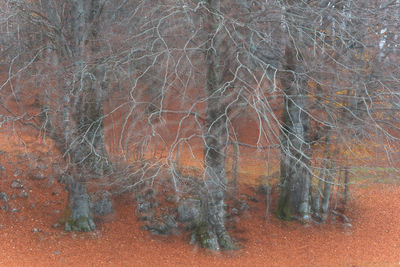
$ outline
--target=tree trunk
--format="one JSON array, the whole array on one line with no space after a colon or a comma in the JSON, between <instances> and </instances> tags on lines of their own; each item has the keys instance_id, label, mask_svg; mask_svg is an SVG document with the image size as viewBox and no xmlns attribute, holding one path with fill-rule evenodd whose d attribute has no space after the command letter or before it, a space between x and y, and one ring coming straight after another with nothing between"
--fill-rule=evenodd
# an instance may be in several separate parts
<instances>
[{"instance_id":1,"label":"tree trunk","mask_svg":"<svg viewBox=\"0 0 400 267\"><path fill-rule=\"evenodd\" d=\"M208 98L207 103L207 123L204 135L205 141L205 172L204 193L202 197L202 215L201 222L197 228L197 234L202 246L213 250L226 249L233 249L234 245L225 227L225 218L224 201L226 193L227 180L225 169L225 150L227 142L227 134L225 107L221 102L222 96L224 75L226 66L223 62L222 54L223 38L222 34L218 32L220 3L220 0L207 0L208 8L205 24L209 35L206 50L206 86Z\"/></svg>"},{"instance_id":2,"label":"tree trunk","mask_svg":"<svg viewBox=\"0 0 400 267\"><path fill-rule=\"evenodd\" d=\"M73 135L75 140L71 140L70 155L71 155L72 163L77 165L80 168L84 168L91 171L94 178L102 175L107 171L111 169L111 165L109 161L108 155L105 144L103 120L103 107L101 98L96 95L96 90L89 87L83 95L79 96L78 102L74 110L73 119L76 124L73 130Z\"/></svg>"},{"instance_id":3,"label":"tree trunk","mask_svg":"<svg viewBox=\"0 0 400 267\"><path fill-rule=\"evenodd\" d=\"M332 162L329 162L327 168L327 175L325 181L323 195L323 199L321 208L322 212L322 216L321 217L323 222L325 222L328 216L328 212L330 200L331 190L331 184L333 173L333 166Z\"/></svg>"},{"instance_id":4,"label":"tree trunk","mask_svg":"<svg viewBox=\"0 0 400 267\"><path fill-rule=\"evenodd\" d=\"M313 212L315 217L319 219L321 218L320 215L320 200L322 195L323 185L324 173L325 175L326 171L324 168L324 164L320 173L320 177L318 179L318 185L315 189L314 199L313 204Z\"/></svg>"},{"instance_id":5,"label":"tree trunk","mask_svg":"<svg viewBox=\"0 0 400 267\"><path fill-rule=\"evenodd\" d=\"M281 190L279 199L278 216L285 220L290 220L294 218L299 218L303 220L310 220L310 189L311 181L309 168L310 168L311 149L309 144L311 128L309 118L306 112L307 108L306 96L307 80L302 74L304 71L301 57L292 44L286 47L284 70L281 75L281 82L285 93L284 100L283 125L281 131Z\"/></svg>"},{"instance_id":6,"label":"tree trunk","mask_svg":"<svg viewBox=\"0 0 400 267\"><path fill-rule=\"evenodd\" d=\"M66 102L68 113L64 114L66 122L64 127L71 129L66 132L66 151L72 164L73 175L74 179L70 183L69 190L70 202L66 209L71 208L71 215L66 224L66 230L90 231L96 229L89 212L89 205L90 201L85 183L89 179L101 176L111 168L105 144L103 126L103 93L104 89L101 83L102 73L101 67L96 62L96 55L98 51L99 42L98 34L99 20L104 2L103 0L93 0L89 2L82 0L73 0L68 7L71 17L70 24L71 36L69 53L60 54L63 60L74 60L74 77L78 73L78 79L71 81L69 86L77 89L69 91L65 89ZM70 92L74 92L74 96L69 97Z\"/></svg>"},{"instance_id":7,"label":"tree trunk","mask_svg":"<svg viewBox=\"0 0 400 267\"><path fill-rule=\"evenodd\" d=\"M203 223L205 228L201 237L201 243L203 247L207 247L214 250L222 249L233 249L233 244L225 228L224 219L225 215L224 204L227 182L225 170L225 149L226 142L225 138L226 134L224 111L220 104L217 103L219 98L211 95L207 107L207 117L208 123L205 135L205 191L202 202L203 216Z\"/></svg>"},{"instance_id":8,"label":"tree trunk","mask_svg":"<svg viewBox=\"0 0 400 267\"><path fill-rule=\"evenodd\" d=\"M237 197L238 191L238 177L239 159L240 154L239 149L238 141L237 138L234 142L234 151L232 167L232 188L231 199L235 197Z\"/></svg>"},{"instance_id":9,"label":"tree trunk","mask_svg":"<svg viewBox=\"0 0 400 267\"><path fill-rule=\"evenodd\" d=\"M331 155L330 148L330 131L328 131L325 137L325 144L324 159L321 164L321 168L320 175L318 178L318 186L317 186L313 201L313 214L317 219L322 220L321 213L320 215L321 203L321 197L323 197L323 187L326 182L326 179L328 179L329 173L329 167Z\"/></svg>"},{"instance_id":10,"label":"tree trunk","mask_svg":"<svg viewBox=\"0 0 400 267\"><path fill-rule=\"evenodd\" d=\"M66 229L85 231L90 231L95 229L95 225L89 214L89 205L90 201L87 192L85 182L89 179L97 178L103 176L105 172L111 170L111 166L105 144L103 118L104 117L101 93L102 88L89 77L83 78L82 93L78 95L72 109L71 116L72 121L71 136L67 141L68 151L73 168L72 169L78 171L72 175L80 175L82 178L77 181L73 181L69 192L70 198L71 217L68 221L70 225L66 225ZM92 74L96 77L96 71Z\"/></svg>"},{"instance_id":11,"label":"tree trunk","mask_svg":"<svg viewBox=\"0 0 400 267\"><path fill-rule=\"evenodd\" d=\"M69 194L69 201L67 205L67 210L70 214L68 218L65 223L65 230L68 231L74 230L75 231L83 231L87 232L95 230L95 225L91 217L90 212L90 199L87 193L86 184L78 179L74 178L76 179L71 179L70 183L66 186Z\"/></svg>"}]
</instances>

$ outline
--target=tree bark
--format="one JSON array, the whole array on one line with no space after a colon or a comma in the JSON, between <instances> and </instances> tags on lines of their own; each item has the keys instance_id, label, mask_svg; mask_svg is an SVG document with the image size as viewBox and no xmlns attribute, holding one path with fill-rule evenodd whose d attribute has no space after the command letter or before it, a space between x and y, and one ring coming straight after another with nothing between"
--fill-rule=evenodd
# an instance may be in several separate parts
<instances>
[{"instance_id":1,"label":"tree bark","mask_svg":"<svg viewBox=\"0 0 400 267\"><path fill-rule=\"evenodd\" d=\"M94 177L102 176L107 171L111 170L111 165L109 161L108 154L106 149L104 133L103 110L102 99L98 95L97 89L89 85L88 85L82 95L80 95L73 112L72 117L75 124L72 135L74 139L69 142L71 144L70 149L71 162L79 168L83 168L87 170L91 170Z\"/></svg>"},{"instance_id":2,"label":"tree bark","mask_svg":"<svg viewBox=\"0 0 400 267\"><path fill-rule=\"evenodd\" d=\"M71 179L67 185L67 190L69 194L69 201L66 210L69 211L70 216L67 219L65 223L65 230L68 231L74 230L75 231L83 231L87 232L95 230L95 225L92 218L90 214L90 198L87 192L86 186L85 182L78 179Z\"/></svg>"},{"instance_id":3,"label":"tree bark","mask_svg":"<svg viewBox=\"0 0 400 267\"><path fill-rule=\"evenodd\" d=\"M202 246L213 250L226 249L233 249L234 245L225 227L225 218L224 201L226 193L227 180L225 169L225 150L227 142L225 105L221 102L225 76L226 64L223 57L223 44L224 40L222 34L218 32L219 20L220 0L208 0L207 3L206 27L208 35L208 41L206 47L206 74L207 106L206 110L207 118L207 123L204 135L205 171L204 193L202 199L202 218L197 230L198 237Z\"/></svg>"},{"instance_id":4,"label":"tree bark","mask_svg":"<svg viewBox=\"0 0 400 267\"><path fill-rule=\"evenodd\" d=\"M281 133L281 191L279 199L278 216L285 220L290 220L294 218L299 218L303 220L310 220L310 187L311 183L310 172L310 167L311 149L309 144L311 131L309 118L307 114L307 104L306 97L307 79L304 74L303 61L299 52L295 49L293 44L286 46L284 70L281 74L281 81L284 92L284 104L283 119Z\"/></svg>"},{"instance_id":5,"label":"tree bark","mask_svg":"<svg viewBox=\"0 0 400 267\"><path fill-rule=\"evenodd\" d=\"M324 168L324 164L322 167L318 181L318 184L316 188L315 189L313 205L313 213L315 217L319 219L321 218L320 213L320 203L323 187L323 180L325 176L323 175L327 172L326 171Z\"/></svg>"},{"instance_id":6,"label":"tree bark","mask_svg":"<svg viewBox=\"0 0 400 267\"><path fill-rule=\"evenodd\" d=\"M333 172L332 163L328 163L327 169L327 173L324 186L322 203L321 207L322 213L321 217L323 222L325 222L328 216L328 212L330 200L331 190L331 184Z\"/></svg>"}]
</instances>

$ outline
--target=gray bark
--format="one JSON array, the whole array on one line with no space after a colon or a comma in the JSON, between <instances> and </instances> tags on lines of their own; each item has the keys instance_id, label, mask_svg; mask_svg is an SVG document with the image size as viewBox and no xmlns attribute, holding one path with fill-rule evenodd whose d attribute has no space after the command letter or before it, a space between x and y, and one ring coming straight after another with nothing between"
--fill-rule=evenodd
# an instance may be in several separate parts
<instances>
[{"instance_id":1,"label":"gray bark","mask_svg":"<svg viewBox=\"0 0 400 267\"><path fill-rule=\"evenodd\" d=\"M232 192L231 196L236 197L238 193L238 179L239 157L240 155L238 142L239 141L235 140L234 145L234 157L232 165L232 187L233 185Z\"/></svg>"},{"instance_id":2,"label":"gray bark","mask_svg":"<svg viewBox=\"0 0 400 267\"><path fill-rule=\"evenodd\" d=\"M281 191L279 199L278 216L283 219L290 220L297 217L306 220L310 220L310 189L311 181L309 169L310 167L311 149L309 144L311 131L309 118L306 112L307 108L306 94L307 80L302 73L304 73L303 63L301 57L292 44L286 47L285 56L284 72L281 75L281 81L285 95L284 100L284 104L283 125L281 131Z\"/></svg>"},{"instance_id":3,"label":"gray bark","mask_svg":"<svg viewBox=\"0 0 400 267\"><path fill-rule=\"evenodd\" d=\"M346 166L344 176L344 190L343 195L344 193L343 200L343 211L344 209L345 211L348 200L349 190L349 169L347 164Z\"/></svg>"},{"instance_id":4,"label":"gray bark","mask_svg":"<svg viewBox=\"0 0 400 267\"><path fill-rule=\"evenodd\" d=\"M108 159L108 155L105 144L103 125L103 106L96 93L96 90L88 87L86 94L81 95L75 108L75 111L72 115L73 120L78 124L72 129L75 140L71 140L70 153L72 163L77 165L78 168L84 168L92 171L93 177L102 176L104 172L110 170L111 165Z\"/></svg>"},{"instance_id":5,"label":"gray bark","mask_svg":"<svg viewBox=\"0 0 400 267\"><path fill-rule=\"evenodd\" d=\"M225 168L226 129L226 120L225 107L221 100L223 83L225 76L226 67L223 56L223 50L224 40L222 34L218 32L219 20L218 14L220 10L220 0L207 0L207 8L206 25L208 36L208 40L206 48L206 85L208 98L207 103L207 123L204 135L205 141L205 174L204 193L202 197L202 215L201 222L197 227L197 234L202 246L213 250L226 249L233 249L234 245L225 227L224 217L225 213L224 207L225 191L227 184Z\"/></svg>"},{"instance_id":6,"label":"gray bark","mask_svg":"<svg viewBox=\"0 0 400 267\"><path fill-rule=\"evenodd\" d=\"M103 175L103 172L110 168L105 144L103 128L103 93L104 89L101 83L102 69L96 64L86 72L85 70L88 60L95 55L98 49L98 45L92 39L96 38L98 34L98 17L100 16L104 0L95 0L88 2L80 0L74 0L75 4L71 9L73 19L72 24L72 30L74 38L73 48L77 69L80 73L81 78L79 91L73 104L74 115L72 113L72 118L75 124L74 137L77 141L71 148L74 160L74 163L81 165L80 167L88 168L93 171L96 175ZM90 51L88 59L84 54L85 50Z\"/></svg>"},{"instance_id":7,"label":"gray bark","mask_svg":"<svg viewBox=\"0 0 400 267\"><path fill-rule=\"evenodd\" d=\"M266 189L266 207L265 218L268 218L269 214L270 207L271 201L271 196L272 190L271 186L268 185Z\"/></svg>"},{"instance_id":8,"label":"gray bark","mask_svg":"<svg viewBox=\"0 0 400 267\"><path fill-rule=\"evenodd\" d=\"M325 181L323 194L323 198L321 207L322 213L322 221L324 221L327 219L329 206L330 201L331 189L331 184L333 172L332 167L332 162L327 170L327 175Z\"/></svg>"},{"instance_id":9,"label":"gray bark","mask_svg":"<svg viewBox=\"0 0 400 267\"><path fill-rule=\"evenodd\" d=\"M329 174L330 154L329 147L330 149L330 133L329 130L326 134L325 139L325 147L324 156L326 160L322 161L321 167L320 176L318 180L318 186L317 186L313 201L313 211L314 215L316 218L321 219L321 213L320 215L321 207L321 197L323 197L323 187L326 182L326 179L328 179Z\"/></svg>"},{"instance_id":10,"label":"gray bark","mask_svg":"<svg viewBox=\"0 0 400 267\"><path fill-rule=\"evenodd\" d=\"M69 218L65 221L65 230L68 231L74 230L75 231L83 231L87 232L95 230L95 225L91 216L90 211L90 198L87 193L86 184L81 181L77 181L77 179L72 179L67 187L69 194L69 202L66 210L70 210L70 214Z\"/></svg>"},{"instance_id":11,"label":"gray bark","mask_svg":"<svg viewBox=\"0 0 400 267\"><path fill-rule=\"evenodd\" d=\"M325 170L323 168L321 171L321 174L318 180L318 185L315 191L313 205L313 212L315 217L320 218L320 203L323 187L323 182Z\"/></svg>"}]
</instances>

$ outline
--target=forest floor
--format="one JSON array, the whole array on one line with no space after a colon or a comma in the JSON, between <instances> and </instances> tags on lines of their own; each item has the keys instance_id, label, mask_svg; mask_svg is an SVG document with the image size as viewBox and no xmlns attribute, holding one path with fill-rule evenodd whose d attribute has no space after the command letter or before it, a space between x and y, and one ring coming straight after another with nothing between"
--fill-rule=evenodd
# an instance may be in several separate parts
<instances>
[{"instance_id":1,"label":"forest floor","mask_svg":"<svg viewBox=\"0 0 400 267\"><path fill-rule=\"evenodd\" d=\"M183 230L180 234L169 236L155 236L141 229L143 223L139 222L134 212L133 196L127 195L114 198L115 213L96 221L98 230L88 233L65 232L61 229L52 227L62 216L67 195L62 185L47 175L47 170L42 170L45 177L38 176L30 171L31 164L41 158L35 152L52 157L45 145L33 142L30 146L26 143L29 138L24 138L25 144L13 137L2 134L0 138L0 163L5 168L1 168L0 192L4 192L8 199L7 203L0 198L0 248L0 266L400 266L400 186L394 183L364 183L353 187L346 214L352 226L345 225L339 220L330 220L324 225L303 225L297 222L286 222L278 220L273 213L265 219L265 197L256 194L253 186L242 186L241 193L256 198L259 202L249 201L250 209L237 218L234 226L229 229L234 238L240 243L241 248L232 252L213 253L188 244L189 236ZM276 207L276 193L272 205Z\"/></svg>"}]
</instances>

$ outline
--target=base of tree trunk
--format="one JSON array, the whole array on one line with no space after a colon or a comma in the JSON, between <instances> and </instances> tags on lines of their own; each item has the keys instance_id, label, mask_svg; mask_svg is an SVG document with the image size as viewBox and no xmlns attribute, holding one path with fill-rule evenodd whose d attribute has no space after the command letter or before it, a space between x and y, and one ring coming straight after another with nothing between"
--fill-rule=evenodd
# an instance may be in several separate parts
<instances>
[{"instance_id":1,"label":"base of tree trunk","mask_svg":"<svg viewBox=\"0 0 400 267\"><path fill-rule=\"evenodd\" d=\"M288 220L299 219L305 222L309 221L311 218L311 204L310 193L311 181L309 171L303 166L307 163L298 163L284 156L281 165L281 179L279 201L277 216L283 220Z\"/></svg>"},{"instance_id":2,"label":"base of tree trunk","mask_svg":"<svg viewBox=\"0 0 400 267\"><path fill-rule=\"evenodd\" d=\"M213 250L232 250L236 248L230 236L226 230L224 220L225 216L224 205L224 194L222 190L209 187L209 190L202 199L200 217L197 222L193 222L194 227L192 227L192 241L198 241L203 248L207 248Z\"/></svg>"},{"instance_id":3,"label":"base of tree trunk","mask_svg":"<svg viewBox=\"0 0 400 267\"><path fill-rule=\"evenodd\" d=\"M69 190L69 200L70 202L66 209L71 211L69 215L65 222L65 231L82 231L87 232L95 230L95 225L93 220L90 214L90 198L87 193L86 186L84 183L73 181Z\"/></svg>"},{"instance_id":4,"label":"base of tree trunk","mask_svg":"<svg viewBox=\"0 0 400 267\"><path fill-rule=\"evenodd\" d=\"M226 232L218 235L215 231L203 223L200 224L194 227L192 234L191 243L199 242L202 248L206 248L217 251L222 249L223 250L232 250L237 249L233 242L229 234Z\"/></svg>"},{"instance_id":5,"label":"base of tree trunk","mask_svg":"<svg viewBox=\"0 0 400 267\"><path fill-rule=\"evenodd\" d=\"M278 218L282 219L283 220L289 221L293 219L292 214L292 208L289 201L288 202L287 196L286 198L282 198L278 201L280 202L279 205L277 214Z\"/></svg>"},{"instance_id":6,"label":"base of tree trunk","mask_svg":"<svg viewBox=\"0 0 400 267\"><path fill-rule=\"evenodd\" d=\"M76 219L70 218L65 224L65 231L78 231L89 232L95 230L95 225L91 217L86 217L82 216Z\"/></svg>"}]
</instances>

